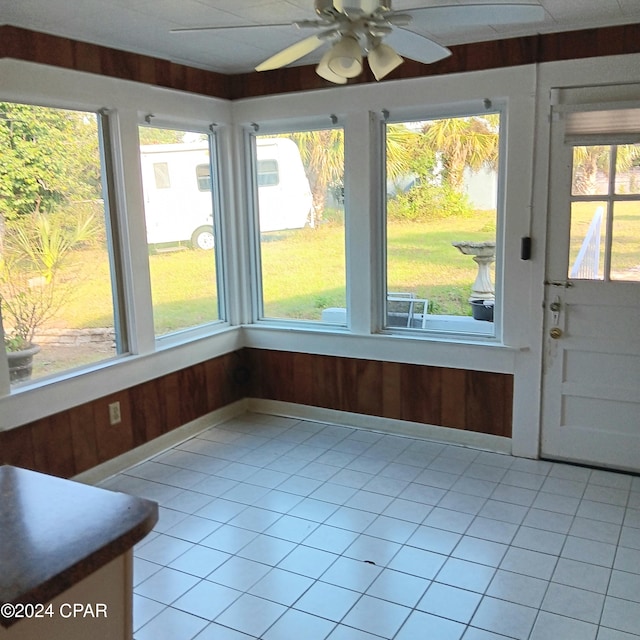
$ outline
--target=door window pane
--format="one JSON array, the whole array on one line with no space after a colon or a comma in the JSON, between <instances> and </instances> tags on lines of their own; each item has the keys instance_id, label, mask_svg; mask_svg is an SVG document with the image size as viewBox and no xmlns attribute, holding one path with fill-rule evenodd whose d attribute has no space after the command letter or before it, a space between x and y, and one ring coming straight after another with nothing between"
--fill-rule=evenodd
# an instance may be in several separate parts
<instances>
[{"instance_id":1,"label":"door window pane","mask_svg":"<svg viewBox=\"0 0 640 640\"><path fill-rule=\"evenodd\" d=\"M640 194L640 144L634 144L632 145L620 145L617 147L616 160L616 171L615 190L616 194Z\"/></svg>"},{"instance_id":2,"label":"door window pane","mask_svg":"<svg viewBox=\"0 0 640 640\"><path fill-rule=\"evenodd\" d=\"M568 277L574 279L593 280L640 281L640 144L617 145L573 146L573 181L571 199L571 220Z\"/></svg>"},{"instance_id":3,"label":"door window pane","mask_svg":"<svg viewBox=\"0 0 640 640\"><path fill-rule=\"evenodd\" d=\"M212 165L210 155L210 136L203 133L172 129L140 127L140 154L150 271L155 335L159 337L219 320L220 316L215 250L214 211L216 180L212 180Z\"/></svg>"},{"instance_id":4,"label":"door window pane","mask_svg":"<svg viewBox=\"0 0 640 640\"><path fill-rule=\"evenodd\" d=\"M346 292L344 206L342 192L344 173L344 138L341 128L297 132L285 135L256 137L256 171L262 300L261 318L299 320L346 324Z\"/></svg>"},{"instance_id":5,"label":"door window pane","mask_svg":"<svg viewBox=\"0 0 640 640\"><path fill-rule=\"evenodd\" d=\"M573 202L571 206L571 219L569 269L569 277L575 279L603 280L604 276L605 254L606 220L607 202L588 201L590 202Z\"/></svg>"},{"instance_id":6,"label":"door window pane","mask_svg":"<svg viewBox=\"0 0 640 640\"><path fill-rule=\"evenodd\" d=\"M95 113L0 102L0 278L0 298L6 347L10 362L10 376L14 384L98 362L116 356L116 344L124 344L115 329L115 284L112 280L113 264L111 257L107 194L103 178L107 173L100 149L101 126ZM21 366L18 353L30 345L36 345L32 363Z\"/></svg>"},{"instance_id":7,"label":"door window pane","mask_svg":"<svg viewBox=\"0 0 640 640\"><path fill-rule=\"evenodd\" d=\"M492 333L495 299L495 265L500 121L499 113L475 116L390 124L386 126L387 218L387 281L386 326L461 332Z\"/></svg>"},{"instance_id":8,"label":"door window pane","mask_svg":"<svg viewBox=\"0 0 640 640\"><path fill-rule=\"evenodd\" d=\"M640 200L630 202L619 202L614 205L611 259L611 280L640 281Z\"/></svg>"},{"instance_id":9,"label":"door window pane","mask_svg":"<svg viewBox=\"0 0 640 640\"><path fill-rule=\"evenodd\" d=\"M607 194L609 190L610 151L608 146L576 146L573 150L572 195L600 195Z\"/></svg>"}]
</instances>

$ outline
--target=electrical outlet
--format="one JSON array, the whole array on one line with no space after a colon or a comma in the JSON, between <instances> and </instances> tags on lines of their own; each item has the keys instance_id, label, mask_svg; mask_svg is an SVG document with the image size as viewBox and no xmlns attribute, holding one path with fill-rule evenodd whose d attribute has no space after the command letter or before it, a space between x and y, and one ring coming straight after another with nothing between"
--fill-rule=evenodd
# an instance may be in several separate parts
<instances>
[{"instance_id":1,"label":"electrical outlet","mask_svg":"<svg viewBox=\"0 0 640 640\"><path fill-rule=\"evenodd\" d=\"M115 425L120 423L122 419L121 415L120 402L116 401L108 405L109 413L109 420L111 425Z\"/></svg>"}]
</instances>

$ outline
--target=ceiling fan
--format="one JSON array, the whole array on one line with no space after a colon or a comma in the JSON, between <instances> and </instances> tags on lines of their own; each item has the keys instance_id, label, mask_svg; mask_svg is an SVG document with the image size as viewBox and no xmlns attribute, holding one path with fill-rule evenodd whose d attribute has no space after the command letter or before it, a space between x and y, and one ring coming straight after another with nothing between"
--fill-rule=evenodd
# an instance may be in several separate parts
<instances>
[{"instance_id":1,"label":"ceiling fan","mask_svg":"<svg viewBox=\"0 0 640 640\"><path fill-rule=\"evenodd\" d=\"M412 26L432 32L444 27L479 24L501 25L542 21L544 9L533 1L523 2L456 4L441 6L428 6L397 12L392 9L392 0L314 0L317 19L297 21L291 24L300 29L314 29L318 32L287 47L256 66L256 71L272 70L289 65L324 45L329 45L316 68L318 75L333 83L345 84L349 78L358 76L363 71L363 58L366 57L376 80L381 80L404 61L400 54L427 65L451 55L450 50L434 41L411 30ZM173 32L179 32L289 26L289 22L268 24L174 29Z\"/></svg>"}]
</instances>

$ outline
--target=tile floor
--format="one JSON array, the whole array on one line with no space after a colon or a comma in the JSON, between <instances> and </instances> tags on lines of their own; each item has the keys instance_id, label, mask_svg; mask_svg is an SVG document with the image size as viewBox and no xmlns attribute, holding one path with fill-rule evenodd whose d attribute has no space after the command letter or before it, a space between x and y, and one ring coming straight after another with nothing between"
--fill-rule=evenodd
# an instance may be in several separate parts
<instances>
[{"instance_id":1,"label":"tile floor","mask_svg":"<svg viewBox=\"0 0 640 640\"><path fill-rule=\"evenodd\" d=\"M640 477L555 463L520 459L463 447L279 417L247 414L203 433L102 483L104 487L158 500L161 514L157 528L135 548L134 628L136 640L381 640L625 640L640 639Z\"/></svg>"}]
</instances>

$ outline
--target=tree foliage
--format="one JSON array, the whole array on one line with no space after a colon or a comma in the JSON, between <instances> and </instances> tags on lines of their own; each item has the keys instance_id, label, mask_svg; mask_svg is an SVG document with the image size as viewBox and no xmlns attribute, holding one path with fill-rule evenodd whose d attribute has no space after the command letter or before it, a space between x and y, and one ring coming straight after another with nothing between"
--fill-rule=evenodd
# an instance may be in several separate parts
<instances>
[{"instance_id":1,"label":"tree foliage","mask_svg":"<svg viewBox=\"0 0 640 640\"><path fill-rule=\"evenodd\" d=\"M611 146L592 145L590 146L574 146L573 151L573 167L572 190L575 195L591 195L599 193L597 184L599 174L608 176L610 168ZM628 171L640 165L640 145L618 145L616 153L616 171L617 175Z\"/></svg>"},{"instance_id":2,"label":"tree foliage","mask_svg":"<svg viewBox=\"0 0 640 640\"><path fill-rule=\"evenodd\" d=\"M65 216L63 212L46 214L38 212L8 222L4 247L0 260L0 305L8 332L5 338L5 345L10 350L19 350L30 345L38 328L53 318L72 293L76 280L62 269L68 265L74 250L91 241L98 232L99 227L93 214L80 215L73 219Z\"/></svg>"},{"instance_id":3,"label":"tree foliage","mask_svg":"<svg viewBox=\"0 0 640 640\"><path fill-rule=\"evenodd\" d=\"M442 175L454 190L462 190L464 171L468 168L474 171L478 171L484 167L496 168L498 159L499 139L499 114L488 114L483 116L447 118L437 120L426 123L422 131L426 142L433 151L437 153L442 164Z\"/></svg>"},{"instance_id":4,"label":"tree foliage","mask_svg":"<svg viewBox=\"0 0 640 640\"><path fill-rule=\"evenodd\" d=\"M148 126L140 126L139 131L140 145L171 144L184 143L185 133L186 132L174 129L166 129Z\"/></svg>"},{"instance_id":5,"label":"tree foliage","mask_svg":"<svg viewBox=\"0 0 640 640\"><path fill-rule=\"evenodd\" d=\"M5 220L11 220L34 212L49 211L72 200L90 200L101 198L101 184L98 146L97 123L95 114L12 103L2 102L0 106L0 152L2 159L0 166L0 213Z\"/></svg>"},{"instance_id":6,"label":"tree foliage","mask_svg":"<svg viewBox=\"0 0 640 640\"><path fill-rule=\"evenodd\" d=\"M430 121L388 125L387 130L387 177L390 187L387 211L389 218L410 221L468 215L473 209L464 191L464 174L467 169L477 171L485 167L496 168L498 156L499 138L499 117L496 113L483 116L449 118Z\"/></svg>"},{"instance_id":7,"label":"tree foliage","mask_svg":"<svg viewBox=\"0 0 640 640\"><path fill-rule=\"evenodd\" d=\"M342 193L344 185L344 134L342 129L327 129L296 132L285 136L291 138L298 146L309 182L313 198L313 208L314 220L319 221L323 218L329 192ZM406 141L406 131L403 127L391 126L387 134L387 171L394 177L400 176L409 172L411 159Z\"/></svg>"},{"instance_id":8,"label":"tree foliage","mask_svg":"<svg viewBox=\"0 0 640 640\"><path fill-rule=\"evenodd\" d=\"M328 190L344 183L344 135L342 129L324 129L322 130L301 131L285 136L291 138L298 146L310 186L312 195L313 222L321 221L327 205Z\"/></svg>"}]
</instances>

